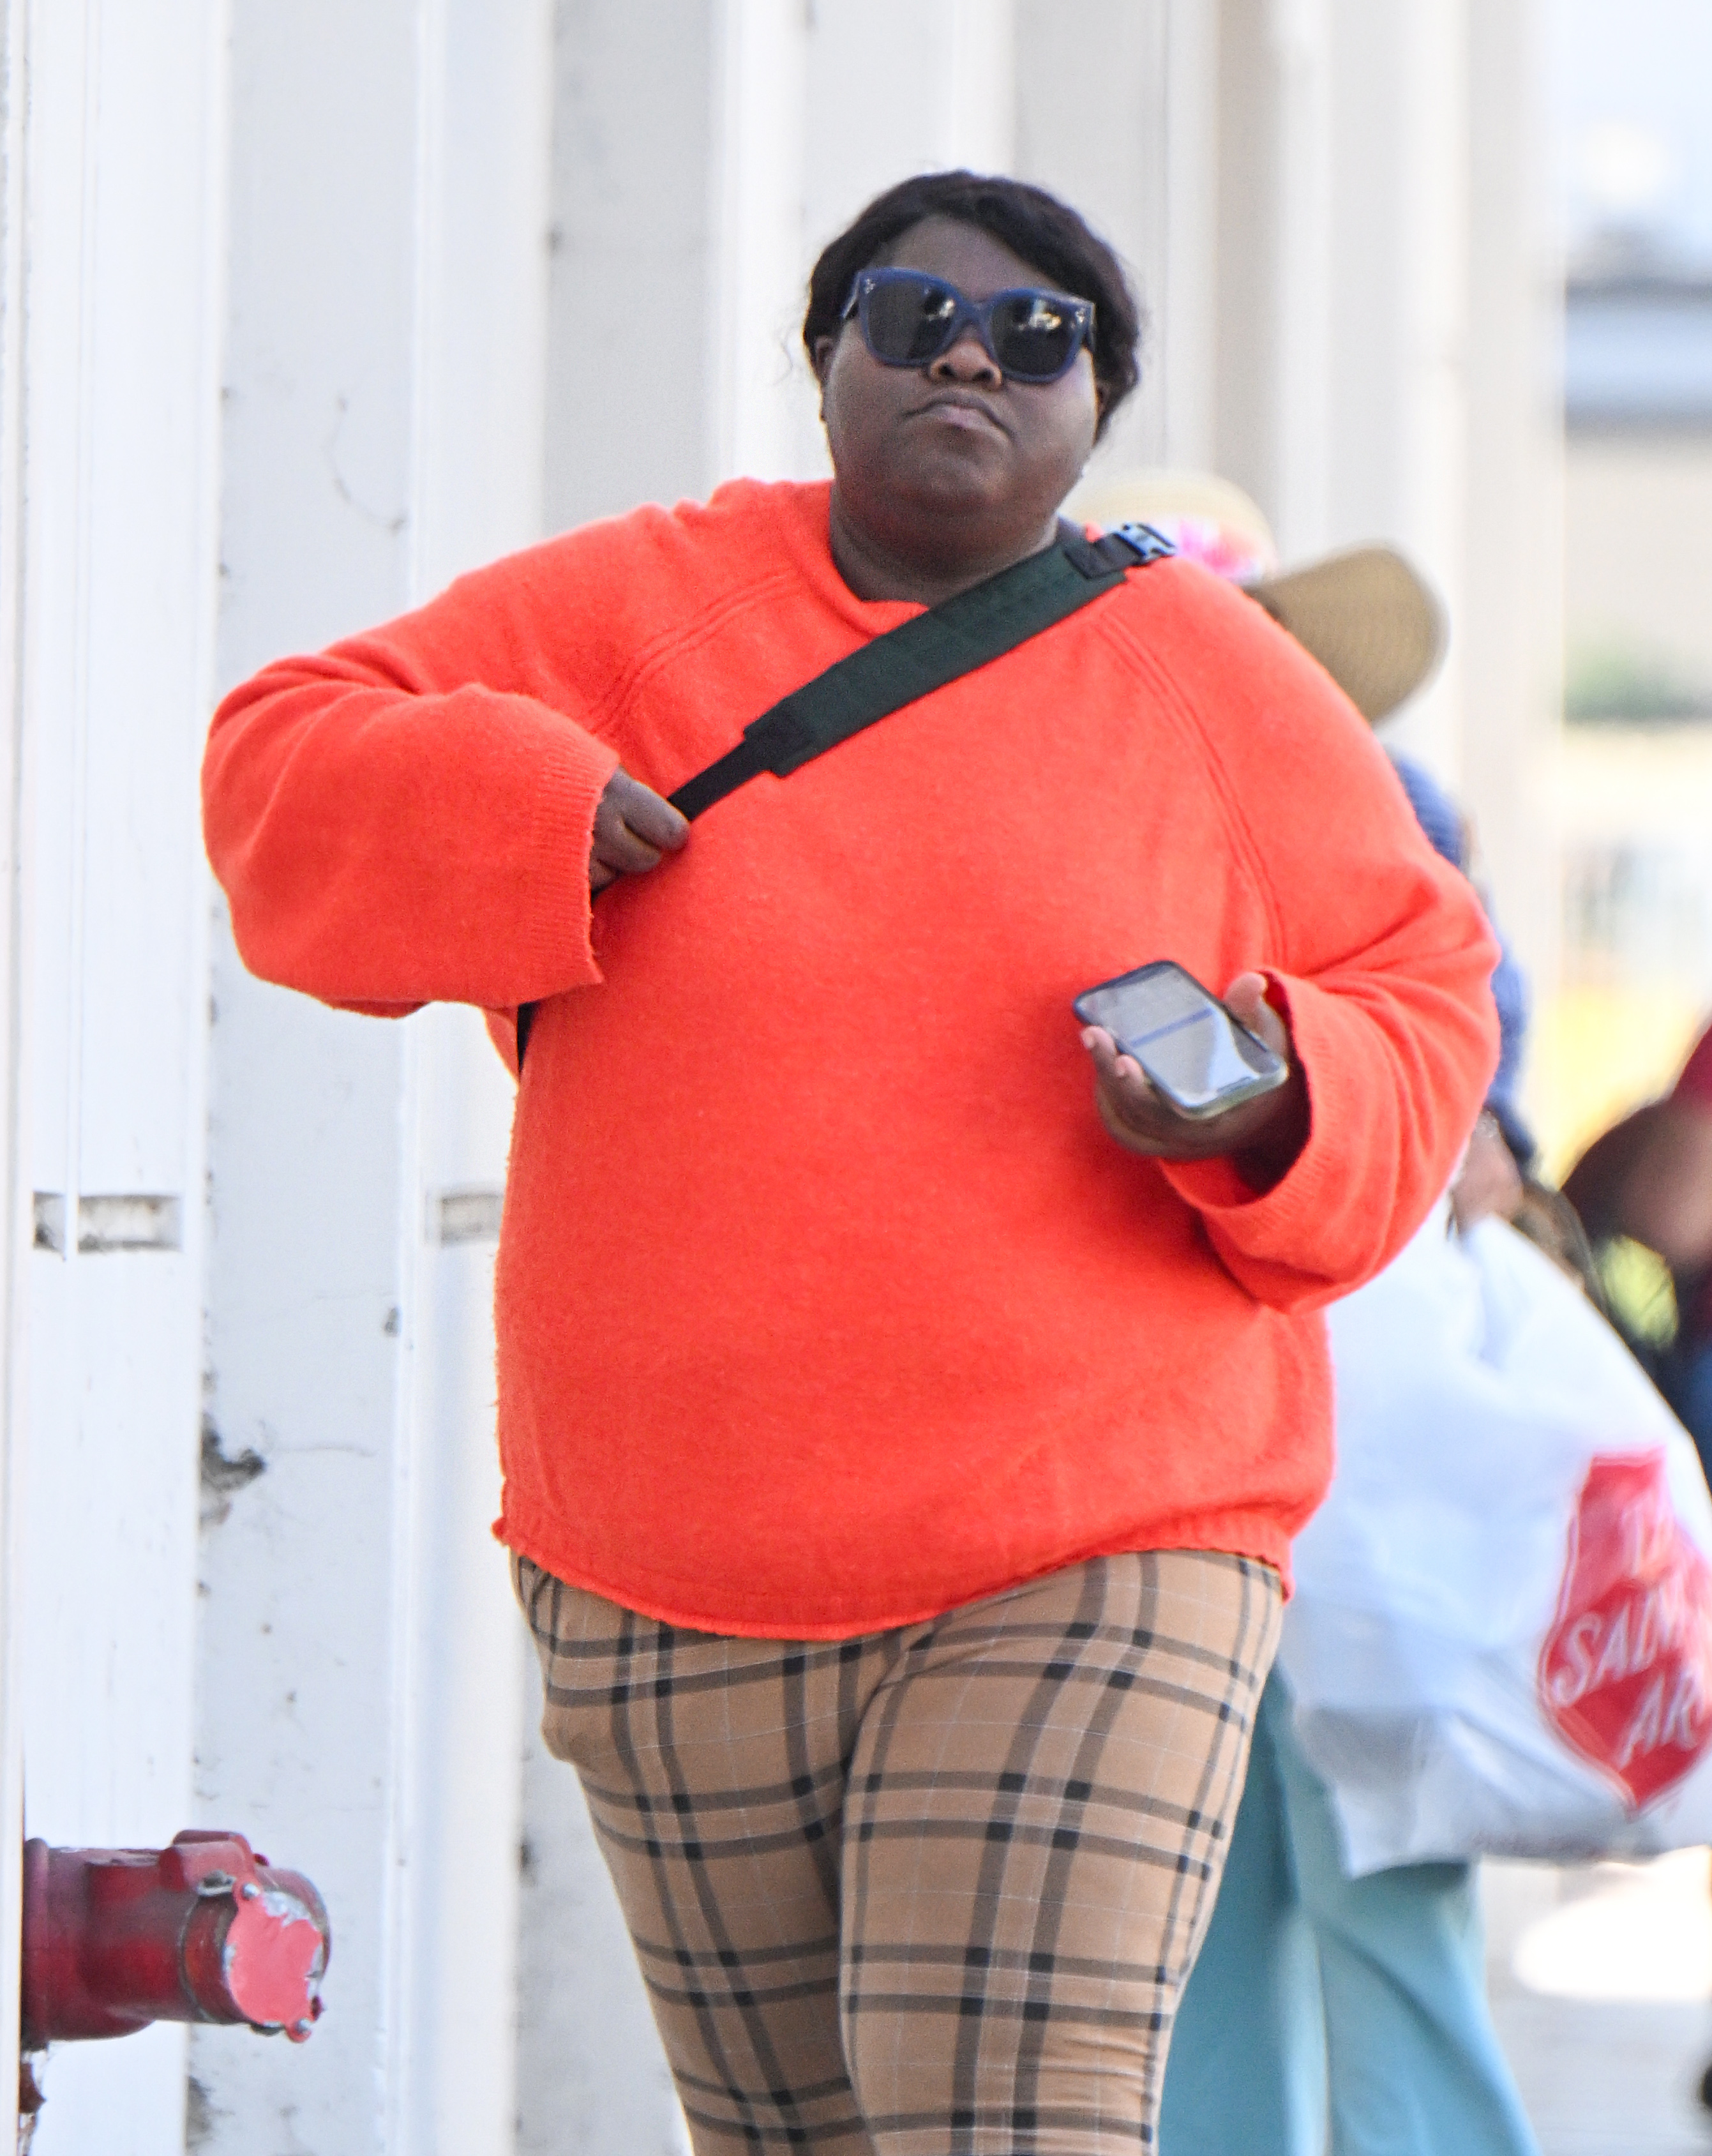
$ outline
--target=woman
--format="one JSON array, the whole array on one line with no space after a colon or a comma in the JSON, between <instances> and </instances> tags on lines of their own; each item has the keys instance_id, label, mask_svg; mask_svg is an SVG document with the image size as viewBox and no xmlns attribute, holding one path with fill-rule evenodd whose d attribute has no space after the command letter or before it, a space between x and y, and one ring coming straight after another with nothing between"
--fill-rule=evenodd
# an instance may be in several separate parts
<instances>
[{"instance_id":1,"label":"woman","mask_svg":"<svg viewBox=\"0 0 1712 2156\"><path fill-rule=\"evenodd\" d=\"M547 1743L582 1775L697 2145L1092 2153L1149 2138L1171 2012L1217 1879L1256 1699L1274 1649L1289 1542L1327 1480L1327 1372L1319 1306L1385 1264L1441 1186L1490 1069L1489 945L1473 901L1425 847L1364 726L1317 669L1245 599L1176 561L1139 567L1092 605L781 779L759 778L688 832L663 797L730 749L753 716L874 638L1057 542L1057 508L1135 376L1136 314L1115 260L1072 211L1032 187L951 172L882 195L820 257L804 325L836 475L831 486L730 484L705 506L641 511L498 563L400 623L261 674L222 706L206 766L208 844L255 970L346 1007L397 1014L436 998L535 1012L519 1096L497 1287L503 1520L546 1676ZM1207 1122L1176 1116L1105 1032L1070 1027L1076 992L1156 956L1172 956L1228 998L1289 1062L1289 1086Z\"/></svg>"}]
</instances>

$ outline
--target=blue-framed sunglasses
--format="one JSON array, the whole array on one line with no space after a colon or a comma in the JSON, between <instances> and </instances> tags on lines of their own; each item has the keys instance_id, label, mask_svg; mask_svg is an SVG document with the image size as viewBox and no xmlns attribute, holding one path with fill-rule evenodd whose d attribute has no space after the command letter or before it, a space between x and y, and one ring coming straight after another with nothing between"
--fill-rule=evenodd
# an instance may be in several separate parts
<instances>
[{"instance_id":1,"label":"blue-framed sunglasses","mask_svg":"<svg viewBox=\"0 0 1712 2156\"><path fill-rule=\"evenodd\" d=\"M924 367L951 348L967 325L974 326L984 349L1005 376L1019 382L1046 385L1064 376L1092 334L1095 311L1092 302L1037 288L1013 288L974 302L948 281L906 268L879 268L859 272L843 320L856 314L869 352L884 365L902 367Z\"/></svg>"}]
</instances>

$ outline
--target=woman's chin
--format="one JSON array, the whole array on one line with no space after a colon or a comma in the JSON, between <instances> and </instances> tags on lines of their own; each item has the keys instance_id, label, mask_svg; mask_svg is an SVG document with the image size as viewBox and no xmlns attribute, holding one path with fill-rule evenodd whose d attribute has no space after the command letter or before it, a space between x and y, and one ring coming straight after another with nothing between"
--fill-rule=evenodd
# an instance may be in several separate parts
<instances>
[{"instance_id":1,"label":"woman's chin","mask_svg":"<svg viewBox=\"0 0 1712 2156\"><path fill-rule=\"evenodd\" d=\"M1002 447L979 437L959 436L948 441L925 444L889 479L886 491L892 509L905 508L910 521L995 517L1008 525L1014 515L1014 475Z\"/></svg>"}]
</instances>

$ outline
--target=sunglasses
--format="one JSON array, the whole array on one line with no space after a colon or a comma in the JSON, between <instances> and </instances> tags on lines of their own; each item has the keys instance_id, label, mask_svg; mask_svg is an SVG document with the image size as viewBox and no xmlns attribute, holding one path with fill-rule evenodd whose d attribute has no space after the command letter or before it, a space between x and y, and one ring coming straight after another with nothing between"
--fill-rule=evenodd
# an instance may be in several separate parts
<instances>
[{"instance_id":1,"label":"sunglasses","mask_svg":"<svg viewBox=\"0 0 1712 2156\"><path fill-rule=\"evenodd\" d=\"M857 315L868 351L880 363L893 367L924 367L951 348L966 326L972 324L986 352L1005 376L1019 382L1046 385L1064 376L1092 334L1095 308L1091 302L1036 288L1014 288L976 303L945 280L904 268L880 268L859 272L842 320Z\"/></svg>"}]
</instances>

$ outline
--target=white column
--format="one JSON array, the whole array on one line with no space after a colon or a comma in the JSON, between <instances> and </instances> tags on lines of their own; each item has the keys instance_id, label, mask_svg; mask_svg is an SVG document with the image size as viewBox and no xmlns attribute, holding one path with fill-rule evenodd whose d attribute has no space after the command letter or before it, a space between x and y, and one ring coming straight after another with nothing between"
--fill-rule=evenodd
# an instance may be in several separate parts
<instances>
[{"instance_id":1,"label":"white column","mask_svg":"<svg viewBox=\"0 0 1712 2156\"><path fill-rule=\"evenodd\" d=\"M951 0L945 30L948 44L943 164L983 172L1007 172L1013 167L1016 136L1016 62L1014 7L1008 0Z\"/></svg>"},{"instance_id":2,"label":"white column","mask_svg":"<svg viewBox=\"0 0 1712 2156\"><path fill-rule=\"evenodd\" d=\"M1459 628L1466 590L1463 542L1467 481L1468 12L1463 0L1223 0L1220 22L1218 362L1214 434L1219 467L1253 492L1273 523L1286 563L1368 539L1402 546L1434 581ZM1391 735L1456 782L1461 731L1461 647L1455 640L1441 680L1394 726Z\"/></svg>"},{"instance_id":3,"label":"white column","mask_svg":"<svg viewBox=\"0 0 1712 2156\"><path fill-rule=\"evenodd\" d=\"M1267 0L1265 34L1276 105L1270 340L1249 355L1263 370L1259 390L1271 419L1271 517L1281 551L1287 560L1320 551L1328 542L1331 400L1333 147L1330 95L1331 34L1328 0Z\"/></svg>"},{"instance_id":4,"label":"white column","mask_svg":"<svg viewBox=\"0 0 1712 2156\"><path fill-rule=\"evenodd\" d=\"M1096 451L1092 478L1166 460L1168 388L1162 338L1180 300L1178 269L1171 258L1168 177L1174 117L1168 107L1169 41L1181 18L1176 4L1135 8L1128 0L1082 0L1068 15L1076 34L1066 35L1067 10L1055 0L1018 0L1017 13L1017 172L1062 197L1080 212L1127 263L1151 325L1142 350L1142 383Z\"/></svg>"},{"instance_id":5,"label":"white column","mask_svg":"<svg viewBox=\"0 0 1712 2156\"><path fill-rule=\"evenodd\" d=\"M563 529L650 501L666 504L705 495L713 482L717 431L714 322L720 316L709 254L715 198L712 146L720 121L714 63L721 21L707 0L558 0L556 20L546 507L550 528ZM603 341L587 334L589 290L618 295L639 326L616 367Z\"/></svg>"},{"instance_id":6,"label":"white column","mask_svg":"<svg viewBox=\"0 0 1712 2156\"><path fill-rule=\"evenodd\" d=\"M1482 0L1469 10L1470 184L1468 192L1469 367L1465 603L1463 628L1464 717L1461 758L1464 798L1474 819L1499 915L1531 976L1538 1009L1552 993L1558 963L1560 875L1550 822L1551 769L1561 738L1563 436L1557 362L1563 280L1551 187L1546 58L1548 0Z\"/></svg>"},{"instance_id":7,"label":"white column","mask_svg":"<svg viewBox=\"0 0 1712 2156\"><path fill-rule=\"evenodd\" d=\"M0 2056L17 2050L21 1905L18 1851L23 1840L23 1505L28 1444L27 1326L32 1208L24 1122L25 1092L20 1065L23 1027L21 943L27 931L23 818L24 717L19 695L24 591L15 569L0 576ZM25 135L23 100L8 96L0 105L0 562L19 563L24 506L22 482L24 447L23 171ZM4 80L17 81L26 62L28 19L24 0L10 0L0 17Z\"/></svg>"},{"instance_id":8,"label":"white column","mask_svg":"<svg viewBox=\"0 0 1712 2156\"><path fill-rule=\"evenodd\" d=\"M715 177L716 235L708 263L714 295L715 469L718 479L739 475L769 479L794 476L802 462L806 386L795 331L801 317L809 31L801 0L720 0Z\"/></svg>"},{"instance_id":9,"label":"white column","mask_svg":"<svg viewBox=\"0 0 1712 2156\"><path fill-rule=\"evenodd\" d=\"M0 104L0 562L14 565L0 577L0 2056L15 2053L18 2024L18 1953L21 1923L19 1851L23 1836L23 1503L28 1444L27 1342L32 1207L25 1122L27 1090L20 1065L24 1029L23 944L28 926L24 810L25 716L20 694L24 629L24 583L19 572L25 506L24 264L24 100L8 95ZM0 61L8 84L23 79L28 50L28 13L25 0L9 0L0 17Z\"/></svg>"},{"instance_id":10,"label":"white column","mask_svg":"<svg viewBox=\"0 0 1712 2156\"><path fill-rule=\"evenodd\" d=\"M976 170L1011 170L1016 154L1016 0L815 0L809 54L809 123L807 153L807 228L800 250L799 285L818 249L874 197L909 175L961 166Z\"/></svg>"},{"instance_id":11,"label":"white column","mask_svg":"<svg viewBox=\"0 0 1712 2156\"><path fill-rule=\"evenodd\" d=\"M19 1676L27 1831L61 1844L160 1844L190 1819L200 1316L206 891L196 819L195 774L209 683L217 563L212 515L217 403L221 8L208 0L71 0L11 13L8 83L28 85L8 213L22 218L6 284L10 400L23 395L8 595L16 640L7 680L28 758L28 1149L40 1229L30 1261L28 1434L22 1463L21 1580L8 1611L8 1655ZM182 2147L184 2031L168 2025L120 2042L63 2046L49 2057L38 2150L164 2156Z\"/></svg>"},{"instance_id":12,"label":"white column","mask_svg":"<svg viewBox=\"0 0 1712 2156\"><path fill-rule=\"evenodd\" d=\"M1325 371L1330 424L1325 437L1325 545L1384 537L1402 547L1434 583L1450 611L1453 639L1440 677L1387 732L1394 744L1422 756L1453 787L1459 782L1467 585L1463 544L1468 493L1469 239L1468 12L1463 0L1333 0L1329 12L1328 106L1333 192L1329 214Z\"/></svg>"},{"instance_id":13,"label":"white column","mask_svg":"<svg viewBox=\"0 0 1712 2156\"><path fill-rule=\"evenodd\" d=\"M1164 173L1165 259L1151 345L1151 366L1160 383L1160 462L1202 470L1213 468L1216 435L1217 193L1218 190L1218 9L1204 0L1169 0L1166 23Z\"/></svg>"},{"instance_id":14,"label":"white column","mask_svg":"<svg viewBox=\"0 0 1712 2156\"><path fill-rule=\"evenodd\" d=\"M497 2156L512 2146L521 1631L489 1523L497 1504L488 1307L510 1091L470 1013L438 1011L397 1025L339 1015L249 979L220 931L215 959L209 1288L211 1496L205 1541L199 1718L200 1805L315 1877L334 1917L326 2017L303 2050L194 2041L192 2098L206 2149L313 2148L318 2156ZM233 0L233 290L223 554L229 579L222 678L402 610L465 566L533 537L541 522L551 23L541 0L379 0L365 8Z\"/></svg>"}]
</instances>

